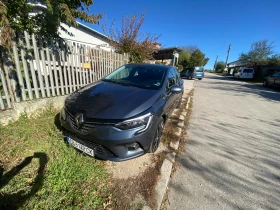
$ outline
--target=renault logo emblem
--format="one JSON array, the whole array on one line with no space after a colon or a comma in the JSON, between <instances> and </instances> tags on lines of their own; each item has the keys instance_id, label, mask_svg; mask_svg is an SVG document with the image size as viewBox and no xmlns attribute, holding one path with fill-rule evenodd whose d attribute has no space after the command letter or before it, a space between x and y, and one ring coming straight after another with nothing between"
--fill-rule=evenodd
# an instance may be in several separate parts
<instances>
[{"instance_id":1,"label":"renault logo emblem","mask_svg":"<svg viewBox=\"0 0 280 210\"><path fill-rule=\"evenodd\" d=\"M85 121L84 120L84 115L82 113L78 113L80 114L77 114L75 118L75 122L78 127L81 127Z\"/></svg>"}]
</instances>

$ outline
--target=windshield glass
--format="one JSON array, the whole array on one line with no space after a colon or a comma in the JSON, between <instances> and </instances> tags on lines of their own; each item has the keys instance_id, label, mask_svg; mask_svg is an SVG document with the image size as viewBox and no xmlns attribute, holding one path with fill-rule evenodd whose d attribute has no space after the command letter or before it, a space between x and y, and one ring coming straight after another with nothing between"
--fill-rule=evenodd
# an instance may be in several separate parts
<instances>
[{"instance_id":1,"label":"windshield glass","mask_svg":"<svg viewBox=\"0 0 280 210\"><path fill-rule=\"evenodd\" d=\"M195 67L195 71L198 72L203 72L204 71L203 67Z\"/></svg>"},{"instance_id":2,"label":"windshield glass","mask_svg":"<svg viewBox=\"0 0 280 210\"><path fill-rule=\"evenodd\" d=\"M111 82L120 84L125 85L143 88L150 89L158 89L161 87L165 77L166 71L166 67L162 67L154 65L125 65L121 67L120 67L103 79L103 81Z\"/></svg>"}]
</instances>

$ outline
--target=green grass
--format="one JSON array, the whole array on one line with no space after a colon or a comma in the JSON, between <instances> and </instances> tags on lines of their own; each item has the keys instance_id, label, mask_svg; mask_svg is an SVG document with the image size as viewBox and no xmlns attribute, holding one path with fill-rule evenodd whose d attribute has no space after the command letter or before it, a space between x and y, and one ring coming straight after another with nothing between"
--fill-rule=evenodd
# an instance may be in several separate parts
<instances>
[{"instance_id":1,"label":"green grass","mask_svg":"<svg viewBox=\"0 0 280 210\"><path fill-rule=\"evenodd\" d=\"M17 122L12 123L5 127L0 127L0 209L103 209L103 205L106 201L109 190L106 184L110 179L105 169L105 163L86 156L67 146L63 141L61 133L54 123L57 121L57 112L50 109L43 114L36 118L30 119L23 115Z\"/></svg>"}]
</instances>

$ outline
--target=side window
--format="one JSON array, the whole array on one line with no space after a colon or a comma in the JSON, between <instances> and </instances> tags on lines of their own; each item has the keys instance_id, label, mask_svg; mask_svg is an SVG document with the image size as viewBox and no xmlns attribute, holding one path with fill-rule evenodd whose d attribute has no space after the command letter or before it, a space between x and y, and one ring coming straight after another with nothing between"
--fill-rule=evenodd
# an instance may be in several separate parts
<instances>
[{"instance_id":1,"label":"side window","mask_svg":"<svg viewBox=\"0 0 280 210\"><path fill-rule=\"evenodd\" d=\"M176 81L175 74L174 76L174 71L172 68L168 73L168 79L167 90L169 90L174 84L175 86Z\"/></svg>"},{"instance_id":2,"label":"side window","mask_svg":"<svg viewBox=\"0 0 280 210\"><path fill-rule=\"evenodd\" d=\"M175 77L175 83L177 84L178 81L180 77L177 69L174 69Z\"/></svg>"}]
</instances>

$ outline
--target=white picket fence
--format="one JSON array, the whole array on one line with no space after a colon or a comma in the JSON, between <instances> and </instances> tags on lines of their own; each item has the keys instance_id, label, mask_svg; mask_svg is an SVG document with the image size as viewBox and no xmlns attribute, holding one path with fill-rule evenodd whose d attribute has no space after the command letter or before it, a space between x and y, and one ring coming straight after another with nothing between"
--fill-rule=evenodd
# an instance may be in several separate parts
<instances>
[{"instance_id":1,"label":"white picket fence","mask_svg":"<svg viewBox=\"0 0 280 210\"><path fill-rule=\"evenodd\" d=\"M96 48L79 43L59 39L54 39L48 40L25 33L18 36L17 41L14 45L12 51L12 55L3 56L5 61L4 66L0 66L0 110L11 109L14 103L30 100L48 97L52 97L69 94L78 89L88 84L100 79L108 74L118 67L127 63L129 59L128 55L119 54L114 52Z\"/></svg>"}]
</instances>

